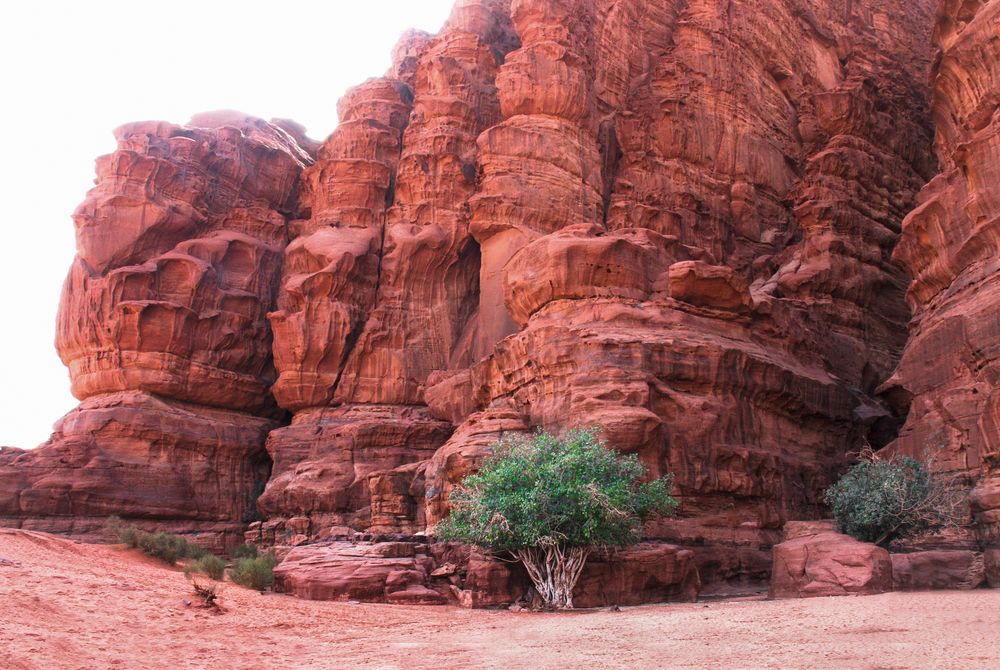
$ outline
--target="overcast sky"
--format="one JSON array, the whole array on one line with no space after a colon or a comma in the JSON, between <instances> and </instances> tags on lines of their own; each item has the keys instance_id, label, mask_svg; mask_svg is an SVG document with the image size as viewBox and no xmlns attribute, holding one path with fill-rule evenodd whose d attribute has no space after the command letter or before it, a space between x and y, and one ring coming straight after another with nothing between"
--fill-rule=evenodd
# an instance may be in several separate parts
<instances>
[{"instance_id":1,"label":"overcast sky","mask_svg":"<svg viewBox=\"0 0 1000 670\"><path fill-rule=\"evenodd\" d=\"M71 213L94 181L94 158L115 149L111 129L130 120L158 119L182 123L200 110L235 109L264 118L291 118L305 125L310 136L322 140L336 125L336 102L347 88L386 71L391 49L401 32L412 27L437 32L454 0L347 0L267 2L210 0L47 2L6 2L0 12L0 128L3 150L0 160L0 193L4 205L0 257L0 446L34 447L47 439L53 423L76 404L69 392L69 378L54 349L55 316L62 283L71 262L75 247Z\"/></svg>"}]
</instances>

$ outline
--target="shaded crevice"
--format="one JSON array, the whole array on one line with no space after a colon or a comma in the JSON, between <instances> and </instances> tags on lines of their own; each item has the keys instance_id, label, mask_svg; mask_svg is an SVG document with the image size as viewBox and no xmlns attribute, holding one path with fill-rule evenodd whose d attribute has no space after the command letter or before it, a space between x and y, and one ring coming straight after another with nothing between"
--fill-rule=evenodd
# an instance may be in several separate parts
<instances>
[{"instance_id":1,"label":"shaded crevice","mask_svg":"<svg viewBox=\"0 0 1000 670\"><path fill-rule=\"evenodd\" d=\"M467 244L460 253L456 267L455 281L468 288L464 292L455 314L454 327L451 337L452 347L448 357L448 368L453 369L467 367L474 362L474 345L477 328L478 314L481 296L480 279L482 260L481 246L470 234Z\"/></svg>"},{"instance_id":2,"label":"shaded crevice","mask_svg":"<svg viewBox=\"0 0 1000 670\"><path fill-rule=\"evenodd\" d=\"M598 149L601 157L602 191L602 223L607 229L608 216L615 183L620 163L623 156L618 140L615 118L611 118L602 122L598 133Z\"/></svg>"}]
</instances>

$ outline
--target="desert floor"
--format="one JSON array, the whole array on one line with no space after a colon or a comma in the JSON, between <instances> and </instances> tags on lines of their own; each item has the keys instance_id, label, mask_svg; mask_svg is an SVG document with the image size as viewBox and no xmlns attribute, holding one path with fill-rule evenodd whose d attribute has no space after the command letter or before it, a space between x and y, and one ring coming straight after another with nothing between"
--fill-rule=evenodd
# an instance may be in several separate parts
<instances>
[{"instance_id":1,"label":"desert floor","mask_svg":"<svg viewBox=\"0 0 1000 670\"><path fill-rule=\"evenodd\" d=\"M343 668L926 668L1000 668L1000 590L920 593L785 601L744 600L548 614L304 601L281 595L262 595L228 583L222 587L221 599L227 613L219 615L183 602L194 598L183 573L119 547L79 544L46 534L0 529L0 666L3 670L210 668L338 669Z\"/></svg>"}]
</instances>

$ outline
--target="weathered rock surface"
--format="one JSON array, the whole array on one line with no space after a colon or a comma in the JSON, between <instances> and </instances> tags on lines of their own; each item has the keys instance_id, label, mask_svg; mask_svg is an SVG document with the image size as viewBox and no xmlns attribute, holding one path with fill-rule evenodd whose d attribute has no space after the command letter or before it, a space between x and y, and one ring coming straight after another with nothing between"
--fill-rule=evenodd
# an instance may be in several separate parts
<instances>
[{"instance_id":1,"label":"weathered rock surface","mask_svg":"<svg viewBox=\"0 0 1000 670\"><path fill-rule=\"evenodd\" d=\"M653 602L694 602L701 589L701 581L696 567L694 552L673 545L656 543L644 543L606 555L599 554L590 558L574 590L574 606L579 607L596 607L614 605L635 605Z\"/></svg>"},{"instance_id":2,"label":"weathered rock surface","mask_svg":"<svg viewBox=\"0 0 1000 670\"><path fill-rule=\"evenodd\" d=\"M109 515L125 516L177 532L204 534L208 544L222 537L237 538L247 520L255 515L255 493L260 491L268 477L269 463L260 446L275 423L267 418L162 399L139 391L93 396L60 420L48 443L29 451L6 449L0 452L0 523L29 529L99 536Z\"/></svg>"},{"instance_id":3,"label":"weathered rock surface","mask_svg":"<svg viewBox=\"0 0 1000 670\"><path fill-rule=\"evenodd\" d=\"M994 588L1000 588L1000 548L990 548L985 551L984 556L984 561L985 575L988 585Z\"/></svg>"},{"instance_id":4,"label":"weathered rock surface","mask_svg":"<svg viewBox=\"0 0 1000 670\"><path fill-rule=\"evenodd\" d=\"M394 405L353 405L330 408L315 408L297 413L290 426L276 430L268 437L267 449L273 460L272 476L259 502L260 509L267 517L308 516L317 527L340 525L367 528L380 513L378 484L393 470L422 459L429 459L451 433L451 424L433 418L423 408ZM411 503L396 511L411 523L416 511ZM404 491L408 492L410 481L405 481Z\"/></svg>"},{"instance_id":5,"label":"weathered rock surface","mask_svg":"<svg viewBox=\"0 0 1000 670\"><path fill-rule=\"evenodd\" d=\"M493 607L510 605L528 594L530 582L520 565L495 559L461 547L410 541L337 541L294 547L275 570L275 590L310 599L423 604L455 603L468 607ZM645 543L607 555L594 555L588 562L574 591L574 604L578 607L591 607L695 600L701 587L693 552L668 544Z\"/></svg>"},{"instance_id":6,"label":"weathered rock surface","mask_svg":"<svg viewBox=\"0 0 1000 670\"><path fill-rule=\"evenodd\" d=\"M906 335L905 275L889 261L902 219L934 169L926 111L933 1L887 1L844 7L790 0L723 4L582 0L460 1L439 36L405 35L389 74L352 90L340 105L344 124L327 140L306 176L273 321L278 403L296 413L292 426L273 432L268 444L276 468L260 505L271 520L300 514L388 533L429 530L446 512L448 492L487 455L490 442L506 432L597 423L613 447L639 454L654 475L676 472L682 519L649 527L654 537L696 546L696 561L717 580L766 578L769 552L787 518L820 514L820 495L861 440L891 430L898 417L874 393L894 367ZM391 447L370 427L388 414L396 432Z\"/></svg>"},{"instance_id":7,"label":"weathered rock surface","mask_svg":"<svg viewBox=\"0 0 1000 670\"><path fill-rule=\"evenodd\" d=\"M6 524L57 531L93 532L111 513L181 532L209 532L217 539L238 537L246 520L256 515L255 500L271 468L263 444L278 415L268 390L274 379L267 314L275 295L286 238L286 218L295 203L299 171L312 160L281 127L235 113L223 112L199 116L183 127L157 122L130 124L117 130L118 151L97 160L97 183L74 214L79 252L66 280L57 323L57 346L82 405L62 419L49 442L30 452L4 452L0 458L0 516Z\"/></svg>"},{"instance_id":8,"label":"weathered rock surface","mask_svg":"<svg viewBox=\"0 0 1000 670\"><path fill-rule=\"evenodd\" d=\"M983 553L971 551L949 551L928 551L891 555L893 579L893 589L900 590L958 589L964 590L973 589L982 585L986 578Z\"/></svg>"},{"instance_id":9,"label":"weathered rock surface","mask_svg":"<svg viewBox=\"0 0 1000 670\"><path fill-rule=\"evenodd\" d=\"M371 544L357 544L349 542L339 542L325 545L312 545L293 548L275 570L275 590L313 600L356 600L368 602L388 602L400 604L443 604L448 601L444 595L424 586L435 566L426 544L407 542L386 542ZM446 581L443 590L447 592Z\"/></svg>"},{"instance_id":10,"label":"weathered rock surface","mask_svg":"<svg viewBox=\"0 0 1000 670\"><path fill-rule=\"evenodd\" d=\"M917 207L906 217L893 259L913 277L906 296L913 312L909 339L896 372L883 386L886 395L909 409L904 427L891 448L902 453L933 458L934 468L974 489L970 500L975 521L975 539L983 546L1000 546L1000 407L1000 185L1000 23L1000 2L993 0L943 0L938 13L933 40L941 52L933 68L934 84L931 110L936 132L935 147L941 172L921 191Z\"/></svg>"},{"instance_id":11,"label":"weathered rock surface","mask_svg":"<svg viewBox=\"0 0 1000 670\"><path fill-rule=\"evenodd\" d=\"M867 595L887 592L893 590L893 562L888 551L869 543L864 543L832 530L832 524L803 527L795 523L789 523L789 539L774 547L772 579L770 589L770 598L792 598L849 595Z\"/></svg>"}]
</instances>

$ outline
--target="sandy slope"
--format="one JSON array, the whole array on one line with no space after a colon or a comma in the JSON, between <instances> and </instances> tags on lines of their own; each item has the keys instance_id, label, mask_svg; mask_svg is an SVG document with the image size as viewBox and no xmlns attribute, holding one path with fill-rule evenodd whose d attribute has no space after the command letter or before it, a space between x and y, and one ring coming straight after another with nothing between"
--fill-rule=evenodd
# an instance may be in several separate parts
<instances>
[{"instance_id":1,"label":"sandy slope","mask_svg":"<svg viewBox=\"0 0 1000 670\"><path fill-rule=\"evenodd\" d=\"M746 601L657 606L564 614L520 614L438 607L407 607L310 602L279 595L262 595L227 583L221 597L229 612L219 616L182 603L193 596L183 574L121 548L79 544L44 534L0 529L0 669L202 668L522 668L990 668L1000 668L1000 591L944 592L772 602Z\"/></svg>"}]
</instances>

